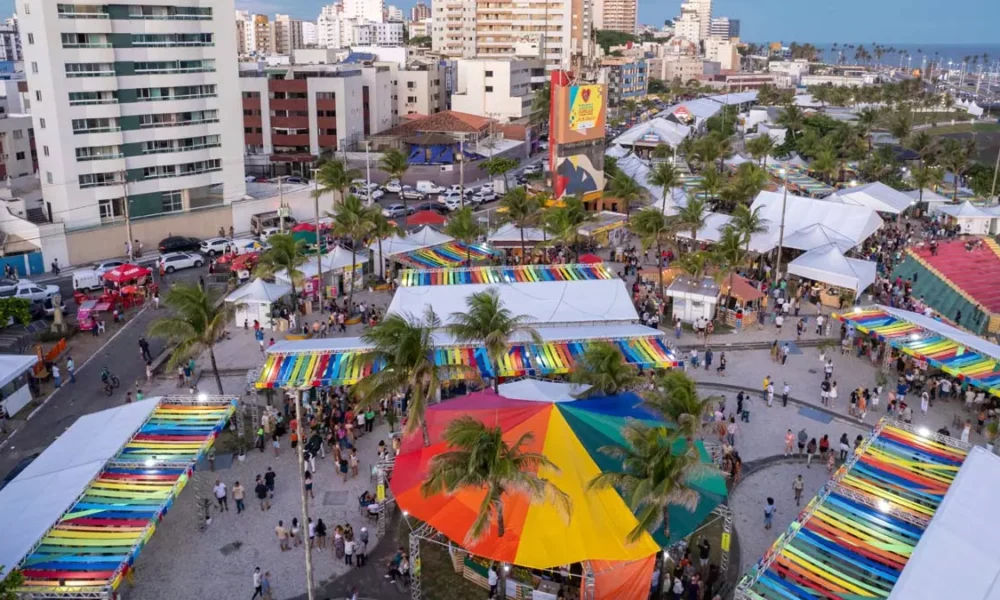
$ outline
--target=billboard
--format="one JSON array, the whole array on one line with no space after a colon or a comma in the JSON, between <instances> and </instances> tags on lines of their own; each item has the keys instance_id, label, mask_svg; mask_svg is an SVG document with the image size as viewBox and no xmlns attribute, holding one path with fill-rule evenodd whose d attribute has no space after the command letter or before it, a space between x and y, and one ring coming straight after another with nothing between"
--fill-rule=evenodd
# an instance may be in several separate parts
<instances>
[{"instance_id":1,"label":"billboard","mask_svg":"<svg viewBox=\"0 0 1000 600\"><path fill-rule=\"evenodd\" d=\"M601 198L605 184L603 169L604 165L605 129L607 106L607 89L605 85L574 81L569 73L562 71L554 71L551 78L550 137L550 168L553 178L554 200L567 195L576 195L587 201Z\"/></svg>"}]
</instances>

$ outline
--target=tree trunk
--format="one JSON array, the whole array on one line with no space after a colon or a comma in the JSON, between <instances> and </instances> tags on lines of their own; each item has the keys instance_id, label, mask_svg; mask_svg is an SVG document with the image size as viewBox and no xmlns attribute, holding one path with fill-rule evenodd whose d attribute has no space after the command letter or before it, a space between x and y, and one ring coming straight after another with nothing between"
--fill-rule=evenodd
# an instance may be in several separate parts
<instances>
[{"instance_id":1,"label":"tree trunk","mask_svg":"<svg viewBox=\"0 0 1000 600\"><path fill-rule=\"evenodd\" d=\"M348 317L351 315L350 311L353 304L353 295L355 286L353 276L353 269L351 275L351 284L349 292L348 307L347 306L348 313ZM352 268L356 262L356 258L357 240L352 240ZM322 281L320 281L320 285L322 285Z\"/></svg>"},{"instance_id":2,"label":"tree trunk","mask_svg":"<svg viewBox=\"0 0 1000 600\"><path fill-rule=\"evenodd\" d=\"M666 206L668 190L668 186L664 186L663 189L662 211L666 216Z\"/></svg>"},{"instance_id":3,"label":"tree trunk","mask_svg":"<svg viewBox=\"0 0 1000 600\"><path fill-rule=\"evenodd\" d=\"M521 258L522 264L527 264L527 260L523 228L523 224L519 225L520 230L521 246L522 253Z\"/></svg>"},{"instance_id":4,"label":"tree trunk","mask_svg":"<svg viewBox=\"0 0 1000 600\"><path fill-rule=\"evenodd\" d=\"M466 241L466 266L471 269L471 241Z\"/></svg>"},{"instance_id":5,"label":"tree trunk","mask_svg":"<svg viewBox=\"0 0 1000 600\"><path fill-rule=\"evenodd\" d=\"M385 264L384 255L382 249L382 238L379 236L378 241L379 257L381 274L380 275L383 281L388 281L385 271Z\"/></svg>"},{"instance_id":6,"label":"tree trunk","mask_svg":"<svg viewBox=\"0 0 1000 600\"><path fill-rule=\"evenodd\" d=\"M495 393L499 394L499 382L500 372L499 363L499 359L495 359L491 360L493 370L493 389Z\"/></svg>"},{"instance_id":7,"label":"tree trunk","mask_svg":"<svg viewBox=\"0 0 1000 600\"><path fill-rule=\"evenodd\" d=\"M498 573L498 591L500 599L506 600L506 564L501 561ZM505 530L502 504L498 502L497 509L498 537L502 538L504 534Z\"/></svg>"},{"instance_id":8,"label":"tree trunk","mask_svg":"<svg viewBox=\"0 0 1000 600\"><path fill-rule=\"evenodd\" d=\"M209 353L214 377L216 381L218 391L220 395L224 395L223 387L221 381L220 375L218 369L216 359L214 352L214 345L209 345Z\"/></svg>"},{"instance_id":9,"label":"tree trunk","mask_svg":"<svg viewBox=\"0 0 1000 600\"><path fill-rule=\"evenodd\" d=\"M300 483L299 490L301 501L302 516L301 531L304 534L308 532L309 520L308 500L305 489L305 464L303 452L305 438L302 434L302 420L301 407L303 399L303 394L301 390L296 393L295 406L296 427L299 440L296 450ZM307 535L303 546L305 553L305 565L307 584L307 600L313 600L313 583L311 545Z\"/></svg>"},{"instance_id":10,"label":"tree trunk","mask_svg":"<svg viewBox=\"0 0 1000 600\"><path fill-rule=\"evenodd\" d=\"M660 292L661 310L664 303L665 293L663 271L663 259L662 244L657 240L657 259L659 282Z\"/></svg>"}]
</instances>

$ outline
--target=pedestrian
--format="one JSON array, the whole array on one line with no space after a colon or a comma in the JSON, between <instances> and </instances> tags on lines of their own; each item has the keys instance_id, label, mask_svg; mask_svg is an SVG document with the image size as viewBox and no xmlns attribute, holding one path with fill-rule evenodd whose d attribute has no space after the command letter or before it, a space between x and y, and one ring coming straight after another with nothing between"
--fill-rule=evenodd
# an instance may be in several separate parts
<instances>
[{"instance_id":1,"label":"pedestrian","mask_svg":"<svg viewBox=\"0 0 1000 600\"><path fill-rule=\"evenodd\" d=\"M827 463L828 475L832 475L835 468L835 453L831 451L827 455Z\"/></svg>"},{"instance_id":2,"label":"pedestrian","mask_svg":"<svg viewBox=\"0 0 1000 600\"><path fill-rule=\"evenodd\" d=\"M790 393L790 387L787 381L783 383L782 396L782 406L787 407L789 397Z\"/></svg>"},{"instance_id":3,"label":"pedestrian","mask_svg":"<svg viewBox=\"0 0 1000 600\"><path fill-rule=\"evenodd\" d=\"M125 400L125 404L131 404L133 400L132 397L131 391L127 391L126 394Z\"/></svg>"},{"instance_id":4,"label":"pedestrian","mask_svg":"<svg viewBox=\"0 0 1000 600\"><path fill-rule=\"evenodd\" d=\"M742 421L746 422L746 419L743 418L744 406L744 402L745 398L744 393L742 390L738 393L737 398L737 412L740 416Z\"/></svg>"},{"instance_id":5,"label":"pedestrian","mask_svg":"<svg viewBox=\"0 0 1000 600\"><path fill-rule=\"evenodd\" d=\"M271 467L267 467L264 477L264 481L268 492L269 498L274 499L275 486L276 474Z\"/></svg>"},{"instance_id":6,"label":"pedestrian","mask_svg":"<svg viewBox=\"0 0 1000 600\"><path fill-rule=\"evenodd\" d=\"M794 499L795 499L796 506L800 506L800 503L804 487L804 482L801 474L799 474L793 482Z\"/></svg>"},{"instance_id":7,"label":"pedestrian","mask_svg":"<svg viewBox=\"0 0 1000 600\"><path fill-rule=\"evenodd\" d=\"M802 456L808 439L808 436L805 429L803 428L798 432L797 438L798 456Z\"/></svg>"},{"instance_id":8,"label":"pedestrian","mask_svg":"<svg viewBox=\"0 0 1000 600\"><path fill-rule=\"evenodd\" d=\"M773 517L775 510L775 500L771 497L766 498L766 504L764 509L764 513L765 529L769 530L772 526Z\"/></svg>"},{"instance_id":9,"label":"pedestrian","mask_svg":"<svg viewBox=\"0 0 1000 600\"><path fill-rule=\"evenodd\" d=\"M824 366L824 375L825 379L829 379L832 377L833 367L833 363L831 358L828 358Z\"/></svg>"},{"instance_id":10,"label":"pedestrian","mask_svg":"<svg viewBox=\"0 0 1000 600\"><path fill-rule=\"evenodd\" d=\"M497 588L498 584L498 576L494 568L492 562L488 569L488 581L489 589L488 598L491 600L496 597Z\"/></svg>"},{"instance_id":11,"label":"pedestrian","mask_svg":"<svg viewBox=\"0 0 1000 600\"><path fill-rule=\"evenodd\" d=\"M213 490L218 503L218 508L220 512L224 510L228 511L227 489L225 484L221 480L217 479Z\"/></svg>"},{"instance_id":12,"label":"pedestrian","mask_svg":"<svg viewBox=\"0 0 1000 600\"><path fill-rule=\"evenodd\" d=\"M151 383L153 375L152 362L147 360L146 365L146 373L147 383Z\"/></svg>"},{"instance_id":13,"label":"pedestrian","mask_svg":"<svg viewBox=\"0 0 1000 600\"><path fill-rule=\"evenodd\" d=\"M315 548L316 527L316 523L309 517L307 523L308 547L311 549Z\"/></svg>"},{"instance_id":14,"label":"pedestrian","mask_svg":"<svg viewBox=\"0 0 1000 600\"><path fill-rule=\"evenodd\" d=\"M823 406L827 406L829 401L830 383L829 379L824 379L821 383L821 403Z\"/></svg>"},{"instance_id":15,"label":"pedestrian","mask_svg":"<svg viewBox=\"0 0 1000 600\"><path fill-rule=\"evenodd\" d=\"M777 313L775 317L775 324L777 332L780 334L782 326L784 321L784 317L781 313Z\"/></svg>"},{"instance_id":16,"label":"pedestrian","mask_svg":"<svg viewBox=\"0 0 1000 600\"><path fill-rule=\"evenodd\" d=\"M140 348L141 356L144 361L152 361L153 359L152 355L151 355L148 341L143 336L139 338L138 344Z\"/></svg>"},{"instance_id":17,"label":"pedestrian","mask_svg":"<svg viewBox=\"0 0 1000 600\"><path fill-rule=\"evenodd\" d=\"M692 348L690 352L690 363L692 368L698 368L699 364L699 356L697 348Z\"/></svg>"},{"instance_id":18,"label":"pedestrian","mask_svg":"<svg viewBox=\"0 0 1000 600\"><path fill-rule=\"evenodd\" d=\"M360 529L358 541L355 551L357 559L357 566L361 567L365 565L367 556L367 548L369 541L369 533L365 526Z\"/></svg>"},{"instance_id":19,"label":"pedestrian","mask_svg":"<svg viewBox=\"0 0 1000 600\"><path fill-rule=\"evenodd\" d=\"M966 419L965 423L961 432L960 438L963 443L968 443L971 431L971 419Z\"/></svg>"},{"instance_id":20,"label":"pedestrian","mask_svg":"<svg viewBox=\"0 0 1000 600\"><path fill-rule=\"evenodd\" d=\"M829 402L829 407L831 410L835 408L838 395L837 381L833 381L830 387Z\"/></svg>"},{"instance_id":21,"label":"pedestrian","mask_svg":"<svg viewBox=\"0 0 1000 600\"><path fill-rule=\"evenodd\" d=\"M66 362L66 369L69 376L69 383L74 384L76 383L75 374L75 363L72 358L68 356Z\"/></svg>"},{"instance_id":22,"label":"pedestrian","mask_svg":"<svg viewBox=\"0 0 1000 600\"><path fill-rule=\"evenodd\" d=\"M289 532L284 526L283 521L279 520L275 530L276 536L279 542L279 547L282 552L290 549L289 542Z\"/></svg>"},{"instance_id":23,"label":"pedestrian","mask_svg":"<svg viewBox=\"0 0 1000 600\"><path fill-rule=\"evenodd\" d=\"M774 393L774 388L773 381L769 381L766 389L767 397L767 407L771 407L773 403Z\"/></svg>"},{"instance_id":24,"label":"pedestrian","mask_svg":"<svg viewBox=\"0 0 1000 600\"><path fill-rule=\"evenodd\" d=\"M724 351L720 353L719 361L719 365L716 370L717 370L717 374L721 376L725 376L725 372L727 361L726 356Z\"/></svg>"},{"instance_id":25,"label":"pedestrian","mask_svg":"<svg viewBox=\"0 0 1000 600\"><path fill-rule=\"evenodd\" d=\"M846 432L840 437L839 444L839 461L846 461L850 451L850 444L848 436Z\"/></svg>"},{"instance_id":26,"label":"pedestrian","mask_svg":"<svg viewBox=\"0 0 1000 600\"><path fill-rule=\"evenodd\" d=\"M822 335L823 331L824 320L824 316L821 314L819 314L816 319L816 335Z\"/></svg>"},{"instance_id":27,"label":"pedestrian","mask_svg":"<svg viewBox=\"0 0 1000 600\"><path fill-rule=\"evenodd\" d=\"M239 481L236 481L232 489L232 493L238 514L242 513L245 509L244 498L245 500L245 488L241 485Z\"/></svg>"},{"instance_id":28,"label":"pedestrian","mask_svg":"<svg viewBox=\"0 0 1000 600\"><path fill-rule=\"evenodd\" d=\"M828 451L829 451L830 443L828 435L824 434L819 442L819 450L821 459L825 459Z\"/></svg>"},{"instance_id":29,"label":"pedestrian","mask_svg":"<svg viewBox=\"0 0 1000 600\"><path fill-rule=\"evenodd\" d=\"M272 446L275 457L279 456L280 450L280 441L278 433L276 429L272 435Z\"/></svg>"},{"instance_id":30,"label":"pedestrian","mask_svg":"<svg viewBox=\"0 0 1000 600\"><path fill-rule=\"evenodd\" d=\"M154 310L158 310L159 308L160 301L160 297L157 289L153 292L153 296Z\"/></svg>"},{"instance_id":31,"label":"pedestrian","mask_svg":"<svg viewBox=\"0 0 1000 600\"><path fill-rule=\"evenodd\" d=\"M327 526L321 518L317 520L315 529L317 549L326 549L327 531Z\"/></svg>"},{"instance_id":32,"label":"pedestrian","mask_svg":"<svg viewBox=\"0 0 1000 600\"><path fill-rule=\"evenodd\" d=\"M291 527L289 533L289 538L291 539L293 546L298 546L302 544L302 539L299 522L297 518L293 518L291 522Z\"/></svg>"},{"instance_id":33,"label":"pedestrian","mask_svg":"<svg viewBox=\"0 0 1000 600\"><path fill-rule=\"evenodd\" d=\"M53 379L55 387L57 388L61 387L61 383L62 384L60 371L57 365L53 363L51 372Z\"/></svg>"},{"instance_id":34,"label":"pedestrian","mask_svg":"<svg viewBox=\"0 0 1000 600\"><path fill-rule=\"evenodd\" d=\"M781 365L785 365L787 360L790 353L790 347L788 343L789 342L785 342L782 347L781 354Z\"/></svg>"},{"instance_id":35,"label":"pedestrian","mask_svg":"<svg viewBox=\"0 0 1000 600\"><path fill-rule=\"evenodd\" d=\"M929 395L927 391L923 391L921 395L921 402L920 406L922 414L926 417L929 407Z\"/></svg>"},{"instance_id":36,"label":"pedestrian","mask_svg":"<svg viewBox=\"0 0 1000 600\"><path fill-rule=\"evenodd\" d=\"M815 454L817 450L817 442L815 438L811 438L807 445L806 451L807 459L807 468L811 468L810 466L812 458Z\"/></svg>"},{"instance_id":37,"label":"pedestrian","mask_svg":"<svg viewBox=\"0 0 1000 600\"><path fill-rule=\"evenodd\" d=\"M702 536L698 544L699 558L699 565L701 570L704 571L708 569L710 560L711 543L703 536Z\"/></svg>"},{"instance_id":38,"label":"pedestrian","mask_svg":"<svg viewBox=\"0 0 1000 600\"><path fill-rule=\"evenodd\" d=\"M304 473L304 485L306 494L310 499L314 499L312 474L310 472L307 467Z\"/></svg>"},{"instance_id":39,"label":"pedestrian","mask_svg":"<svg viewBox=\"0 0 1000 600\"><path fill-rule=\"evenodd\" d=\"M710 369L713 357L713 352L711 348L707 348L705 352L704 363L704 368L707 372Z\"/></svg>"},{"instance_id":40,"label":"pedestrian","mask_svg":"<svg viewBox=\"0 0 1000 600\"><path fill-rule=\"evenodd\" d=\"M739 425L736 423L734 415L730 415L728 424L726 428L726 436L727 442L729 446L735 446L735 437L739 430Z\"/></svg>"},{"instance_id":41,"label":"pedestrian","mask_svg":"<svg viewBox=\"0 0 1000 600\"><path fill-rule=\"evenodd\" d=\"M787 457L793 452L793 448L795 440L795 437L791 429L787 429L785 436L784 456Z\"/></svg>"},{"instance_id":42,"label":"pedestrian","mask_svg":"<svg viewBox=\"0 0 1000 600\"><path fill-rule=\"evenodd\" d=\"M261 510L261 511L270 510L271 505L269 499L268 489L260 475L257 475L254 491L255 491L255 495L259 501Z\"/></svg>"},{"instance_id":43,"label":"pedestrian","mask_svg":"<svg viewBox=\"0 0 1000 600\"><path fill-rule=\"evenodd\" d=\"M177 370L177 375L178 379L177 388L183 388L186 382L186 378L185 374L186 368L184 365L178 365Z\"/></svg>"},{"instance_id":44,"label":"pedestrian","mask_svg":"<svg viewBox=\"0 0 1000 600\"><path fill-rule=\"evenodd\" d=\"M254 593L251 600L257 599L258 595L263 595L262 584L262 575L260 567L255 567L253 574L253 579Z\"/></svg>"},{"instance_id":45,"label":"pedestrian","mask_svg":"<svg viewBox=\"0 0 1000 600\"><path fill-rule=\"evenodd\" d=\"M353 558L355 550L355 543L353 539L346 539L344 553L345 551L344 560L346 565L353 566Z\"/></svg>"},{"instance_id":46,"label":"pedestrian","mask_svg":"<svg viewBox=\"0 0 1000 600\"><path fill-rule=\"evenodd\" d=\"M139 402L143 400L144 396L143 391L139 388L137 388L136 395L136 401Z\"/></svg>"},{"instance_id":47,"label":"pedestrian","mask_svg":"<svg viewBox=\"0 0 1000 600\"><path fill-rule=\"evenodd\" d=\"M266 571L262 579L261 583L261 587L264 600L273 600L271 588L271 575L269 571Z\"/></svg>"}]
</instances>

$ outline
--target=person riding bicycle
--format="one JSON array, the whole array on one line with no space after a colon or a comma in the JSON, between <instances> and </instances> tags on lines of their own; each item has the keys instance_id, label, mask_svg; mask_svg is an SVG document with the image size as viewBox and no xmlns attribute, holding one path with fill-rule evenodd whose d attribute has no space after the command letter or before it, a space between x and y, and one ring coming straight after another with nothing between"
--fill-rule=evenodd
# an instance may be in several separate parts
<instances>
[{"instance_id":1,"label":"person riding bicycle","mask_svg":"<svg viewBox=\"0 0 1000 600\"><path fill-rule=\"evenodd\" d=\"M102 372L101 377L102 383L107 383L111 380L115 379L114 375L110 371L105 365Z\"/></svg>"}]
</instances>

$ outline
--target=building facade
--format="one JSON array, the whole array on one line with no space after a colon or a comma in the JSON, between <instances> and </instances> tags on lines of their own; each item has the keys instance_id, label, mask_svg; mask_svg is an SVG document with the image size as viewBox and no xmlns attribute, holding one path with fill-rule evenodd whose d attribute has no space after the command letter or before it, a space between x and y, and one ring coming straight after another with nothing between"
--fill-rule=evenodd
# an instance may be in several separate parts
<instances>
[{"instance_id":1,"label":"building facade","mask_svg":"<svg viewBox=\"0 0 1000 600\"><path fill-rule=\"evenodd\" d=\"M416 3L411 9L410 16L410 21L421 21L431 18L431 9L425 2L421 1Z\"/></svg>"},{"instance_id":2,"label":"building facade","mask_svg":"<svg viewBox=\"0 0 1000 600\"><path fill-rule=\"evenodd\" d=\"M458 59L457 64L457 89L451 96L451 109L458 112L488 117L501 122L529 117L535 91L543 88L546 81L545 64L541 59L524 60L514 59Z\"/></svg>"},{"instance_id":3,"label":"building facade","mask_svg":"<svg viewBox=\"0 0 1000 600\"><path fill-rule=\"evenodd\" d=\"M367 46L383 46L390 47L403 45L404 33L404 26L402 22L354 23L350 45Z\"/></svg>"},{"instance_id":4,"label":"building facade","mask_svg":"<svg viewBox=\"0 0 1000 600\"><path fill-rule=\"evenodd\" d=\"M277 14L272 25L273 53L284 55L290 54L292 50L304 47L303 34L303 21L297 19L293 19L287 15Z\"/></svg>"},{"instance_id":5,"label":"building facade","mask_svg":"<svg viewBox=\"0 0 1000 600\"><path fill-rule=\"evenodd\" d=\"M398 123L409 115L429 115L441 112L447 108L446 70L438 61L417 61L402 66L395 62L389 64L393 91L393 112L394 122Z\"/></svg>"},{"instance_id":6,"label":"building facade","mask_svg":"<svg viewBox=\"0 0 1000 600\"><path fill-rule=\"evenodd\" d=\"M19 62L23 60L22 45L17 18L8 18L3 25L0 25L0 61L7 62Z\"/></svg>"},{"instance_id":7,"label":"building facade","mask_svg":"<svg viewBox=\"0 0 1000 600\"><path fill-rule=\"evenodd\" d=\"M592 0L594 28L598 30L609 30L632 34L636 34L637 22L637 0Z\"/></svg>"},{"instance_id":8,"label":"building facade","mask_svg":"<svg viewBox=\"0 0 1000 600\"><path fill-rule=\"evenodd\" d=\"M267 15L254 14L251 19L251 42L249 48L251 52L260 55L272 54L274 49L273 29Z\"/></svg>"},{"instance_id":9,"label":"building facade","mask_svg":"<svg viewBox=\"0 0 1000 600\"><path fill-rule=\"evenodd\" d=\"M233 0L186 0L180 6L151 0L143 5L93 5L32 2L31 12L20 10L31 105L46 212L69 230L97 227L125 216L126 208L133 219L173 214L227 204L245 196L239 113L240 103Z\"/></svg>"},{"instance_id":10,"label":"building facade","mask_svg":"<svg viewBox=\"0 0 1000 600\"><path fill-rule=\"evenodd\" d=\"M318 43L318 38L317 23L310 21L302 21L302 45L307 48L316 46Z\"/></svg>"},{"instance_id":11,"label":"building facade","mask_svg":"<svg viewBox=\"0 0 1000 600\"><path fill-rule=\"evenodd\" d=\"M347 19L353 19L359 22L383 22L385 19L385 4L384 0L343 0L343 16Z\"/></svg>"},{"instance_id":12,"label":"building facade","mask_svg":"<svg viewBox=\"0 0 1000 600\"><path fill-rule=\"evenodd\" d=\"M599 83L607 85L607 97L609 106L616 107L629 100L639 100L647 95L649 70L646 59L642 57L611 57L603 60L601 64Z\"/></svg>"},{"instance_id":13,"label":"building facade","mask_svg":"<svg viewBox=\"0 0 1000 600\"><path fill-rule=\"evenodd\" d=\"M710 32L710 36L721 38L727 40L740 37L740 21L736 19L730 19L727 17L720 17L711 19Z\"/></svg>"}]
</instances>

